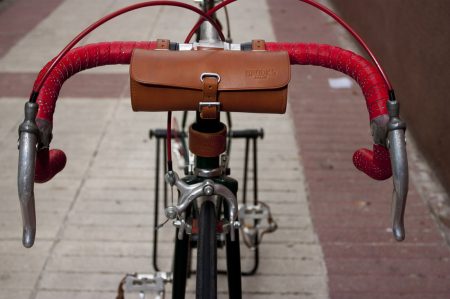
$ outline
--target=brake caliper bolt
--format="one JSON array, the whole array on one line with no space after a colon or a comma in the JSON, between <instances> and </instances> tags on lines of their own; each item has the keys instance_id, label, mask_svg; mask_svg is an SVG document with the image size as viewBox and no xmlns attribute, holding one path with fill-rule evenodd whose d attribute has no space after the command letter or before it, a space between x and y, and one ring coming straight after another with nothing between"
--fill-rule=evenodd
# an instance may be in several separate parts
<instances>
[{"instance_id":1,"label":"brake caliper bolt","mask_svg":"<svg viewBox=\"0 0 450 299\"><path fill-rule=\"evenodd\" d=\"M204 194L208 196L213 195L214 193L214 187L210 185L206 185L203 189Z\"/></svg>"},{"instance_id":2,"label":"brake caliper bolt","mask_svg":"<svg viewBox=\"0 0 450 299\"><path fill-rule=\"evenodd\" d=\"M178 218L177 217L178 214L176 206L168 206L165 210L165 214L167 218L172 219Z\"/></svg>"}]
</instances>

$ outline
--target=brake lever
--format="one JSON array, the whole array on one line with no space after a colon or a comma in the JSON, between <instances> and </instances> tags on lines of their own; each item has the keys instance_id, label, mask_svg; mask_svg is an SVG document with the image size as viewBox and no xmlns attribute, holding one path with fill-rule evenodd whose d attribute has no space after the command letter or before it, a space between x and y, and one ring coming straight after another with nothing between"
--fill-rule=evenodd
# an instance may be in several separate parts
<instances>
[{"instance_id":1,"label":"brake lever","mask_svg":"<svg viewBox=\"0 0 450 299\"><path fill-rule=\"evenodd\" d=\"M405 237L404 218L405 209L408 190L409 175L408 174L408 166L405 137L406 123L399 118L399 104L397 100L387 100L387 107L389 115L389 121L387 127L388 132L387 137L387 144L390 154L394 189L392 199L392 209L393 235L397 241L403 241Z\"/></svg>"},{"instance_id":2,"label":"brake lever","mask_svg":"<svg viewBox=\"0 0 450 299\"><path fill-rule=\"evenodd\" d=\"M38 103L27 102L25 105L25 119L19 127L19 140L18 145L19 149L18 172L18 190L23 226L23 233L22 242L24 247L29 248L33 246L35 240L36 228L35 200L34 193L35 162L39 132L35 119L38 111Z\"/></svg>"}]
</instances>

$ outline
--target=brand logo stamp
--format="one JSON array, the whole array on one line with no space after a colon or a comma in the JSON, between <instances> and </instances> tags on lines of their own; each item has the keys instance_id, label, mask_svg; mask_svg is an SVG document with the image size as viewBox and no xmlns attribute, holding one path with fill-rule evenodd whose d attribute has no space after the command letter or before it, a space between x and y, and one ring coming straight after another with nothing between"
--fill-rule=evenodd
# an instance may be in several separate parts
<instances>
[{"instance_id":1,"label":"brand logo stamp","mask_svg":"<svg viewBox=\"0 0 450 299\"><path fill-rule=\"evenodd\" d=\"M246 77L259 80L263 80L272 78L278 75L277 71L276 71L273 69L249 69L245 71L245 73Z\"/></svg>"}]
</instances>

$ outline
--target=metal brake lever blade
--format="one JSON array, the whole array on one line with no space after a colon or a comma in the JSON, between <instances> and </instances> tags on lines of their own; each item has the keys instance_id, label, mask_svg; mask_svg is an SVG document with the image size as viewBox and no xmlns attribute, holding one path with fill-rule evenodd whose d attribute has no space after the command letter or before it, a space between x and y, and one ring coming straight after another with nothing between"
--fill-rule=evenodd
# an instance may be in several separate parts
<instances>
[{"instance_id":1,"label":"metal brake lever blade","mask_svg":"<svg viewBox=\"0 0 450 299\"><path fill-rule=\"evenodd\" d=\"M388 124L388 145L390 154L393 178L393 182L394 188L393 192L392 205L393 231L394 236L397 241L401 241L405 239L404 217L408 188L409 179L408 170L408 165L406 149L405 134L406 124L398 118L398 106L391 110L397 110L396 116L392 116ZM395 103L392 106L399 104Z\"/></svg>"},{"instance_id":2,"label":"metal brake lever blade","mask_svg":"<svg viewBox=\"0 0 450 299\"><path fill-rule=\"evenodd\" d=\"M34 195L35 160L36 158L36 147L38 140L39 131L35 121L38 108L38 104L27 102L25 106L25 119L19 128L19 150L18 173L18 191L22 217L23 227L23 235L22 242L25 247L29 248L33 246L35 238L36 228L35 200Z\"/></svg>"}]
</instances>

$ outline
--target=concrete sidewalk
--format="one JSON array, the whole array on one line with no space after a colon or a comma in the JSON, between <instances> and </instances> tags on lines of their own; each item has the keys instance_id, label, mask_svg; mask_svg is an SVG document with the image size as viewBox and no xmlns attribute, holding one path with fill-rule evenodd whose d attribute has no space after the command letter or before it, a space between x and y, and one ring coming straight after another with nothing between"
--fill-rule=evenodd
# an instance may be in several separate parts
<instances>
[{"instance_id":1,"label":"concrete sidewalk","mask_svg":"<svg viewBox=\"0 0 450 299\"><path fill-rule=\"evenodd\" d=\"M153 222L153 203L155 142L147 137L149 128L164 127L165 115L154 113L132 113L129 101L127 66L108 67L79 74L65 84L55 115L53 147L62 149L69 155L67 168L51 182L36 186L38 228L36 245L28 251L21 246L21 223L16 187L17 149L17 128L23 116L23 106L37 72L79 31L105 14L135 1L42 0L38 1L16 0L0 8L0 58L0 142L3 149L0 153L1 178L0 213L0 298L114 298L118 282L126 272L153 272L150 259ZM357 86L339 90L329 88L328 79L342 77L339 73L313 68L294 68L290 90L290 109L287 115L274 116L236 114L233 119L234 128L264 128L266 137L259 144L260 199L270 204L280 228L276 233L266 236L262 245L260 270L255 277L243 277L244 298L359 298L402 298L441 299L450 298L450 251L428 211L424 195L443 194L423 176L426 167L418 159L412 160L412 183L406 221L407 241L396 244L389 231L389 218L391 182L375 182L356 171L351 163L352 151L371 144L364 101ZM230 6L233 39L238 43L261 37L267 40L322 42L354 48L340 29L319 13L294 1L253 0L239 2ZM117 40L146 40L160 38L182 41L196 19L195 14L168 7L146 9L132 13L98 30L80 44ZM161 261L166 269L170 269L173 228L167 224L162 230ZM233 143L232 176L242 180L243 143ZM226 278L220 277L221 298L226 298ZM189 280L189 294L193 296L194 279ZM411 157L418 153L410 147ZM248 267L248 259L243 260L244 267ZM250 253L243 247L245 258Z\"/></svg>"}]
</instances>

